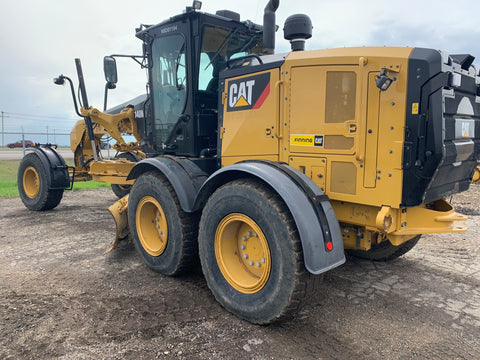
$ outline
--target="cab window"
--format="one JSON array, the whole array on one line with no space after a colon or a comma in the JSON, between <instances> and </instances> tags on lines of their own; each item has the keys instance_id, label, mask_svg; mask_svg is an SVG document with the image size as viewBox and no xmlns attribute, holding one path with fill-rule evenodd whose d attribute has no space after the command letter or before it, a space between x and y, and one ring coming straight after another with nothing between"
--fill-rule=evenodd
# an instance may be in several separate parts
<instances>
[{"instance_id":1,"label":"cab window","mask_svg":"<svg viewBox=\"0 0 480 360\"><path fill-rule=\"evenodd\" d=\"M157 139L164 143L183 112L185 107L187 94L185 52L185 41L183 36L179 34L155 39L152 45L152 76L153 98L155 121L155 127L157 134Z\"/></svg>"},{"instance_id":2,"label":"cab window","mask_svg":"<svg viewBox=\"0 0 480 360\"><path fill-rule=\"evenodd\" d=\"M199 73L198 90L202 90L215 93L218 91L218 85L219 73L226 65L226 63L229 59L247 55L253 53L261 53L262 41L261 37L257 37L247 34L239 33L234 29L227 29L206 25L203 29L202 45L199 62Z\"/></svg>"}]
</instances>

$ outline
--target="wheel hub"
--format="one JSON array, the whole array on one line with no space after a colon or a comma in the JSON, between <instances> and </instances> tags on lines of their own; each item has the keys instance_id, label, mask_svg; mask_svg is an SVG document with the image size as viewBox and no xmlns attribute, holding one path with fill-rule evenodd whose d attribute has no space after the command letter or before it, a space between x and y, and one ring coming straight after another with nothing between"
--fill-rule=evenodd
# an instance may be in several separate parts
<instances>
[{"instance_id":1,"label":"wheel hub","mask_svg":"<svg viewBox=\"0 0 480 360\"><path fill-rule=\"evenodd\" d=\"M34 167L30 166L25 169L25 170L23 174L23 188L27 196L32 199L36 197L38 194L40 190L40 184L39 177L38 173Z\"/></svg>"},{"instance_id":2,"label":"wheel hub","mask_svg":"<svg viewBox=\"0 0 480 360\"><path fill-rule=\"evenodd\" d=\"M136 214L136 221L138 236L141 243L145 251L152 256L158 256L163 253L167 245L168 231L167 221L163 209L157 200L150 196L146 196L138 203Z\"/></svg>"},{"instance_id":3,"label":"wheel hub","mask_svg":"<svg viewBox=\"0 0 480 360\"><path fill-rule=\"evenodd\" d=\"M234 213L226 216L220 223L217 229L215 237L215 253L218 265L223 275L229 284L240 292L249 294L258 292L264 287L268 280L271 268L271 257L270 252L266 238L258 225L250 218L244 214Z\"/></svg>"}]
</instances>

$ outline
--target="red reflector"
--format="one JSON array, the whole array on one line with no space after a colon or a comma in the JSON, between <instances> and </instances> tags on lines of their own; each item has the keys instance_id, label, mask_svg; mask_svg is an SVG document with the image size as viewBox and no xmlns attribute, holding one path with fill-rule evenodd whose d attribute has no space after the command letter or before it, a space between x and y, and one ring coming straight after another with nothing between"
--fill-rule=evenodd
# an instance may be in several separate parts
<instances>
[{"instance_id":1,"label":"red reflector","mask_svg":"<svg viewBox=\"0 0 480 360\"><path fill-rule=\"evenodd\" d=\"M326 245L327 250L330 251L333 249L333 243L331 242L327 242Z\"/></svg>"}]
</instances>

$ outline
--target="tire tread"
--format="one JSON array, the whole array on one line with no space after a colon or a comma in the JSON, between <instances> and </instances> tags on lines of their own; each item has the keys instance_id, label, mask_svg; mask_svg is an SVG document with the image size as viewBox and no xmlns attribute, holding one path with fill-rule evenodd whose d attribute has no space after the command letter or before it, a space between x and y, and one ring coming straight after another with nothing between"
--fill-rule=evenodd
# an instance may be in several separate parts
<instances>
[{"instance_id":1,"label":"tire tread","mask_svg":"<svg viewBox=\"0 0 480 360\"><path fill-rule=\"evenodd\" d=\"M252 316L247 319L251 322L261 324L267 324L275 322L281 322L291 318L307 303L318 296L320 287L319 284L322 282L323 276L310 274L306 269L304 263L302 246L297 228L288 208L279 195L264 183L258 180L252 179L240 179L227 184L217 190L217 191L226 186L242 186L249 187L269 201L284 223L288 234L288 239L291 243L294 254L295 263L294 282L288 303L273 318L266 320ZM218 298L217 301L222 302Z\"/></svg>"},{"instance_id":2,"label":"tire tread","mask_svg":"<svg viewBox=\"0 0 480 360\"><path fill-rule=\"evenodd\" d=\"M191 270L198 262L198 245L197 240L199 215L196 213L187 213L182 210L177 196L173 187L165 177L157 172L149 172L142 175L146 181L150 182L152 185L159 182L169 192L174 203L175 209L179 217L182 237L182 244L178 261L174 270L164 274L171 276L177 276L185 273ZM162 272L152 267L155 271ZM165 208L164 211L168 211Z\"/></svg>"},{"instance_id":3,"label":"tire tread","mask_svg":"<svg viewBox=\"0 0 480 360\"><path fill-rule=\"evenodd\" d=\"M18 188L20 197L25 206L30 210L37 211L46 211L55 208L60 202L63 196L64 189L49 189L48 178L46 173L47 169L45 169L43 164L37 154L31 152L24 157L20 163L17 178ZM23 188L23 176L24 172L29 165L35 168L40 178L41 186L40 191L36 198L32 199L27 196Z\"/></svg>"}]
</instances>

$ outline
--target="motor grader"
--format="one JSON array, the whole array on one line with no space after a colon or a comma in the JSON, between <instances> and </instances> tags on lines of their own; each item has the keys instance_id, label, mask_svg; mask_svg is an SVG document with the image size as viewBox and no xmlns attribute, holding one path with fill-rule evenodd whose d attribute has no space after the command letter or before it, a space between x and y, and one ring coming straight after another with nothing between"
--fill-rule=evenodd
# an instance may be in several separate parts
<instances>
[{"instance_id":1,"label":"motor grader","mask_svg":"<svg viewBox=\"0 0 480 360\"><path fill-rule=\"evenodd\" d=\"M76 59L81 105L78 109L72 80L63 75L54 80L58 85L69 81L76 111L81 118L70 133L76 165L68 167L52 145L33 147L20 164L18 181L21 198L30 210L49 210L58 205L64 191L76 181L95 180L113 184L126 195L110 208L117 224L117 239L130 234L137 250L149 267L168 276L190 270L198 258L210 290L226 309L251 322L263 324L292 316L306 299L314 297L321 274L345 263L345 251L355 256L382 261L394 259L412 249L422 234L463 232L467 229L456 222L466 220L444 198L469 188L480 156L480 77L470 54L452 55L432 49L404 47L370 47L330 49L306 51L303 46L312 33L312 23L306 15L291 15L284 24L284 37L291 42L292 52L275 54L275 14L280 1L270 0L265 8L263 25L241 20L239 14L225 9L214 14L201 13L198 0L183 13L156 25L140 25L135 34L143 43L143 55L131 56L148 73L147 94L105 112L108 90L115 87L117 76L115 55L104 58L106 80L104 112L89 106L80 61ZM106 133L114 139L117 156L112 160L102 158L98 142ZM133 135L137 141L126 143L124 134Z\"/></svg>"}]
</instances>

